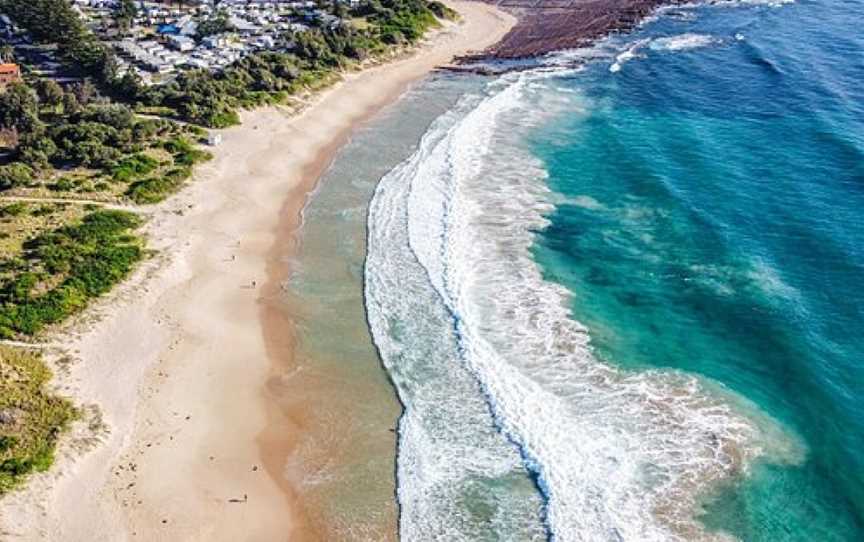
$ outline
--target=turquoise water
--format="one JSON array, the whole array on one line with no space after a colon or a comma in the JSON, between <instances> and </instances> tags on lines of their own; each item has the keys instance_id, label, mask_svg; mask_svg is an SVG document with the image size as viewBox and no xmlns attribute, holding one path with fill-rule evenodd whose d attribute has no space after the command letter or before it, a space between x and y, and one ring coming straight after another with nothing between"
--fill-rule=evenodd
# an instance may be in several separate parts
<instances>
[{"instance_id":1,"label":"turquoise water","mask_svg":"<svg viewBox=\"0 0 864 542\"><path fill-rule=\"evenodd\" d=\"M672 367L708 376L750 399L803 440L807 456L800 465L782 467L756 464L751 475L730 485L709 504L703 521L747 540L864 540L864 247L864 33L859 29L863 3L814 1L780 7L708 8L686 11L686 19L663 17L631 39L654 38L615 74L600 62L565 84L581 91L589 112L576 118L564 115L532 135L532 148L549 172L549 187L570 201L558 205L534 250L548 277L573 290L573 315L590 329L596 353L605 360L631 367ZM686 33L710 36L710 43L688 50L653 49L657 37Z\"/></svg>"},{"instance_id":2,"label":"turquoise water","mask_svg":"<svg viewBox=\"0 0 864 542\"><path fill-rule=\"evenodd\" d=\"M610 38L589 50L561 53L535 69L466 84L459 102L430 126L414 154L380 180L370 205L364 281L366 310L373 339L404 408L399 425L396 479L402 540L729 540L864 540L864 367L864 220L864 34L857 28L864 3L816 1L789 3L746 2L670 9L632 34Z\"/></svg>"}]
</instances>

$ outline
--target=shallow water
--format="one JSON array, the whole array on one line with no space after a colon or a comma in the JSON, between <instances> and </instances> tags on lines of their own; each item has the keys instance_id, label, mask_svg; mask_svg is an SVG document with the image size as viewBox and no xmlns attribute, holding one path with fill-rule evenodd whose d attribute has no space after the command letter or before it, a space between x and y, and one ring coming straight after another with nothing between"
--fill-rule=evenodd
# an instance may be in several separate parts
<instances>
[{"instance_id":1,"label":"shallow water","mask_svg":"<svg viewBox=\"0 0 864 542\"><path fill-rule=\"evenodd\" d=\"M395 427L400 408L369 335L363 303L363 264L365 256L367 206L379 178L412 153L429 122L449 108L458 95L475 83L432 76L358 130L334 160L305 209L301 244L290 266L292 274L285 283L285 297L298 328L297 368L284 377L279 396L299 427L291 432L299 438L297 448L288 461L286 475L294 484L315 530L326 540L387 540L396 538L397 511L395 497Z\"/></svg>"}]
</instances>

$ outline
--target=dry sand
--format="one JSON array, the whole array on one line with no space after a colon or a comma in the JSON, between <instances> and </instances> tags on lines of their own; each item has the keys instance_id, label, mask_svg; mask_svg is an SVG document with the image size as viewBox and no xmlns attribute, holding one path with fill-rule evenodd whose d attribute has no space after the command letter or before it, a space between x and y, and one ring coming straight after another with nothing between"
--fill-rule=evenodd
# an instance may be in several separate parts
<instances>
[{"instance_id":1,"label":"dry sand","mask_svg":"<svg viewBox=\"0 0 864 542\"><path fill-rule=\"evenodd\" d=\"M455 56L485 48L501 38L515 22L511 17L481 3L452 1L464 21L446 27L411 57L351 75L296 117L274 108L245 113L243 126L226 130L215 160L202 168L188 188L154 211L145 231L158 254L128 281L86 314L85 321L53 338L76 360L60 371L62 387L82 405L98 405L106 429L99 429L98 417L89 416L101 439L93 444L92 430L80 427L64 442L56 468L0 503L0 540L118 541L123 540L319 540L307 525L302 511L282 473L292 438L292 423L271 401L267 381L292 366L292 319L277 302L280 284L288 274L286 260L299 235L302 208L317 179L354 128L400 95L408 85Z\"/></svg>"}]
</instances>

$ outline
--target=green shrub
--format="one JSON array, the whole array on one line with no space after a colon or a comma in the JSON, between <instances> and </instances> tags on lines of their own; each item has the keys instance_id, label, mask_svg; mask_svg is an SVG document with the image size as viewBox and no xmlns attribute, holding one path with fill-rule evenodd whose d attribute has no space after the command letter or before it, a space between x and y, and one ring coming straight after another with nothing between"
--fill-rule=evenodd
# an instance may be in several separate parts
<instances>
[{"instance_id":1,"label":"green shrub","mask_svg":"<svg viewBox=\"0 0 864 542\"><path fill-rule=\"evenodd\" d=\"M34 173L33 169L29 166L23 163L16 163L0 166L0 190L6 190L20 186L25 186L32 182Z\"/></svg>"},{"instance_id":2,"label":"green shrub","mask_svg":"<svg viewBox=\"0 0 864 542\"><path fill-rule=\"evenodd\" d=\"M196 149L192 149L189 151L176 154L174 160L176 165L191 166L203 162L211 160L213 157L211 153Z\"/></svg>"},{"instance_id":3,"label":"green shrub","mask_svg":"<svg viewBox=\"0 0 864 542\"><path fill-rule=\"evenodd\" d=\"M163 148L173 154L183 153L188 152L194 149L193 144L183 137L176 137L163 142Z\"/></svg>"},{"instance_id":4,"label":"green shrub","mask_svg":"<svg viewBox=\"0 0 864 542\"><path fill-rule=\"evenodd\" d=\"M188 139L181 137L175 137L165 142L163 146L166 150L172 153L175 164L183 166L191 166L204 161L212 159L212 154L195 148L193 144Z\"/></svg>"},{"instance_id":5,"label":"green shrub","mask_svg":"<svg viewBox=\"0 0 864 542\"><path fill-rule=\"evenodd\" d=\"M235 110L227 110L225 111L216 111L199 119L202 122L207 126L214 128L226 128L238 125L241 123L239 115Z\"/></svg>"},{"instance_id":6,"label":"green shrub","mask_svg":"<svg viewBox=\"0 0 864 542\"><path fill-rule=\"evenodd\" d=\"M23 260L17 261L5 261L4 266L11 275L0 283L0 336L9 337L19 334L32 335L38 332L46 325L56 323L85 307L89 299L103 294L126 276L143 256L142 248L135 238L128 234L140 225L140 219L132 213L110 210L100 210L89 214L79 223L41 234L24 244Z\"/></svg>"},{"instance_id":7,"label":"green shrub","mask_svg":"<svg viewBox=\"0 0 864 542\"><path fill-rule=\"evenodd\" d=\"M122 160L112 169L111 173L114 180L120 182L129 182L135 177L143 176L153 172L159 166L159 162L155 159L149 156L142 154L135 154Z\"/></svg>"},{"instance_id":8,"label":"green shrub","mask_svg":"<svg viewBox=\"0 0 864 542\"><path fill-rule=\"evenodd\" d=\"M132 183L126 191L126 195L133 201L138 204L154 204L163 200L176 189L175 185L163 178L151 178Z\"/></svg>"},{"instance_id":9,"label":"green shrub","mask_svg":"<svg viewBox=\"0 0 864 542\"><path fill-rule=\"evenodd\" d=\"M71 191L75 188L75 184L70 178L63 177L48 186L49 190L56 191L66 192Z\"/></svg>"},{"instance_id":10,"label":"green shrub","mask_svg":"<svg viewBox=\"0 0 864 542\"><path fill-rule=\"evenodd\" d=\"M14 203L0 207L0 217L13 217L20 216L28 212L28 206L22 202Z\"/></svg>"},{"instance_id":11,"label":"green shrub","mask_svg":"<svg viewBox=\"0 0 864 542\"><path fill-rule=\"evenodd\" d=\"M135 182L129 188L126 193L135 203L142 204L154 204L162 201L181 187L184 181L191 177L192 172L191 165L170 169L164 176L155 178L147 179Z\"/></svg>"},{"instance_id":12,"label":"green shrub","mask_svg":"<svg viewBox=\"0 0 864 542\"><path fill-rule=\"evenodd\" d=\"M54 206L50 204L42 205L35 208L31 213L31 215L36 217L47 216L53 214L55 210Z\"/></svg>"},{"instance_id":13,"label":"green shrub","mask_svg":"<svg viewBox=\"0 0 864 542\"><path fill-rule=\"evenodd\" d=\"M450 8L441 2L434 0L428 3L429 10L440 19L444 19L453 21L458 20L459 16L458 12Z\"/></svg>"},{"instance_id":14,"label":"green shrub","mask_svg":"<svg viewBox=\"0 0 864 542\"><path fill-rule=\"evenodd\" d=\"M0 351L0 428L0 495L20 485L29 473L47 470L53 462L57 440L73 419L77 418L77 413L69 401L48 392L44 387L52 375L36 353L1 346Z\"/></svg>"}]
</instances>

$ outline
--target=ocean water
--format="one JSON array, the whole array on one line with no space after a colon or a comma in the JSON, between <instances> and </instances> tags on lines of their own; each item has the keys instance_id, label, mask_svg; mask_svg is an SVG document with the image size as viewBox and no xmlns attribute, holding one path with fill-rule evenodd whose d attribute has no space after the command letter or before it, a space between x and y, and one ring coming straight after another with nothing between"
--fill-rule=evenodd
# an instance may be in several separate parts
<instances>
[{"instance_id":1,"label":"ocean water","mask_svg":"<svg viewBox=\"0 0 864 542\"><path fill-rule=\"evenodd\" d=\"M398 423L396 478L400 537L404 540L725 540L864 541L864 219L864 32L860 30L861 0L789 2L730 2L667 9L632 34L615 36L587 50L562 53L530 71L450 82L460 99L430 124L413 154L380 179L369 207L365 276L365 308L375 345L404 409Z\"/></svg>"}]
</instances>

